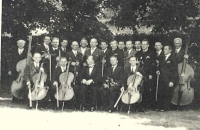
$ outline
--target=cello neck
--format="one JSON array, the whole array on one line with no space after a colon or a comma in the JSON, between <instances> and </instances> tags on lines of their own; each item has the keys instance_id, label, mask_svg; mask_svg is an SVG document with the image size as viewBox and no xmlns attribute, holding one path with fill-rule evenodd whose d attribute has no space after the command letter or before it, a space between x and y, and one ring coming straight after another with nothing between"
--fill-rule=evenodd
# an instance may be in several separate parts
<instances>
[{"instance_id":1,"label":"cello neck","mask_svg":"<svg viewBox=\"0 0 200 130\"><path fill-rule=\"evenodd\" d=\"M136 64L136 69L134 75L134 77L132 83L134 83L136 78L136 72L138 71L140 64L139 62L137 66Z\"/></svg>"},{"instance_id":2,"label":"cello neck","mask_svg":"<svg viewBox=\"0 0 200 130\"><path fill-rule=\"evenodd\" d=\"M31 47L32 39L32 35L30 33L29 38L28 50L27 55L27 60L26 64L28 65L30 63L31 57L30 58L31 51Z\"/></svg>"},{"instance_id":3,"label":"cello neck","mask_svg":"<svg viewBox=\"0 0 200 130\"><path fill-rule=\"evenodd\" d=\"M184 58L182 68L182 73L185 73L187 60L188 59ZM185 54L186 56L188 53L188 43L186 43Z\"/></svg>"}]
</instances>

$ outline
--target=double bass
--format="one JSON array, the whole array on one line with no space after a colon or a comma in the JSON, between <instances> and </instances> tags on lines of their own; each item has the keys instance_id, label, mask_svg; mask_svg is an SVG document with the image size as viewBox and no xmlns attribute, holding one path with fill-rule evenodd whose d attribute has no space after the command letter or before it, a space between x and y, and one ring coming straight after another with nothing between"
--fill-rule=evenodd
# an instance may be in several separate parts
<instances>
[{"instance_id":1,"label":"double bass","mask_svg":"<svg viewBox=\"0 0 200 130\"><path fill-rule=\"evenodd\" d=\"M60 88L59 86L59 89L57 85L56 88L57 90L55 95L54 95L57 100L57 107L59 107L59 101L62 101L63 102L62 109L63 111L64 106L64 102L67 101L71 100L74 96L74 92L72 87L71 85L74 79L74 74L70 72L69 71L69 67L71 62L69 60L67 67L67 71L63 73L59 76Z\"/></svg>"},{"instance_id":2,"label":"double bass","mask_svg":"<svg viewBox=\"0 0 200 130\"><path fill-rule=\"evenodd\" d=\"M179 81L177 85L174 90L172 98L171 103L178 106L178 107L181 106L190 104L193 101L194 97L194 90L190 85L191 78L192 80L194 76L194 71L192 67L187 63L187 59L185 57L183 61L183 62L179 64L178 65ZM189 54L188 53L188 42L186 45L185 51L185 55Z\"/></svg>"},{"instance_id":3,"label":"double bass","mask_svg":"<svg viewBox=\"0 0 200 130\"><path fill-rule=\"evenodd\" d=\"M24 71L27 65L30 63L31 59L31 47L32 37L30 34L29 38L29 42L28 49L27 58L22 60L17 63L16 67L17 73L18 71L18 75L17 79L12 82L11 87L11 92L14 97L20 99L24 99L23 91L24 87L23 81Z\"/></svg>"},{"instance_id":4,"label":"double bass","mask_svg":"<svg viewBox=\"0 0 200 130\"><path fill-rule=\"evenodd\" d=\"M46 84L45 83L47 79L47 74L44 72L40 70L38 74L37 72L32 78L32 82L33 80L34 86L32 90L30 85L29 87L28 85L29 91L28 97L30 102L30 107L32 107L32 101L36 101L36 110L38 106L38 100L41 100L45 98L49 89L49 87L44 85ZM40 67L41 68L43 68L43 62Z\"/></svg>"}]
</instances>

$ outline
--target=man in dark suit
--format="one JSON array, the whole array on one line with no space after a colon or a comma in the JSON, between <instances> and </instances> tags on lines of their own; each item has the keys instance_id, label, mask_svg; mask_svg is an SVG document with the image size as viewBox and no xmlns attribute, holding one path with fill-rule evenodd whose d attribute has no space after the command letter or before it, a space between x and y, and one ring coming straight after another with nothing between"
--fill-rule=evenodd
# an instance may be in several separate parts
<instances>
[{"instance_id":1,"label":"man in dark suit","mask_svg":"<svg viewBox=\"0 0 200 130\"><path fill-rule=\"evenodd\" d=\"M133 56L129 58L129 63L130 65L125 67L124 72L124 88L121 88L121 90L125 89L126 90L132 90L132 88L129 88L128 84L129 85L127 81L128 81L128 79L130 76L135 74L136 73L136 75L142 77L142 80L139 85L137 89L139 90L141 96L142 96L144 88L143 87L143 82L148 80L147 79L147 78L144 72L142 67L140 65L139 67L137 71L137 73L136 70L137 66L138 68L137 62L138 64L137 58L134 56ZM141 110L142 108L142 106L140 106L140 100L141 100L140 98L138 102L135 102L137 103L133 106L135 106L135 110L139 111L143 111Z\"/></svg>"},{"instance_id":2,"label":"man in dark suit","mask_svg":"<svg viewBox=\"0 0 200 130\"><path fill-rule=\"evenodd\" d=\"M59 57L58 59L59 55L59 47L58 49L59 43L59 39L56 37L55 36L52 40L50 49L51 59L51 68L53 71L55 67L56 69L56 65L58 61L59 63Z\"/></svg>"},{"instance_id":3,"label":"man in dark suit","mask_svg":"<svg viewBox=\"0 0 200 130\"><path fill-rule=\"evenodd\" d=\"M59 79L60 75L67 71L67 65L68 61L67 61L66 57L62 57L60 60L60 66L59 66L55 69L53 74L52 77L52 85L50 93L50 97L52 102L52 105L54 110L59 109L56 106L56 100L54 96L56 92L56 86L60 87L61 84ZM78 94L78 86L76 86L72 84L68 86L71 86L73 88L75 96L74 94L74 97L72 103L72 109L76 110L77 109L76 106L77 105L76 102L76 97ZM69 68L69 72L74 73L73 69L70 66Z\"/></svg>"},{"instance_id":4,"label":"man in dark suit","mask_svg":"<svg viewBox=\"0 0 200 130\"><path fill-rule=\"evenodd\" d=\"M44 35L43 43L37 46L35 50L35 53L40 53L42 57L42 59L44 62L44 66L47 70L47 74L49 75L50 73L49 69L50 65L49 66L50 62L49 63L50 55L50 50L51 46L49 45L51 42L51 38L50 37L46 35L45 37Z\"/></svg>"},{"instance_id":5,"label":"man in dark suit","mask_svg":"<svg viewBox=\"0 0 200 130\"><path fill-rule=\"evenodd\" d=\"M42 58L41 59L41 54L39 53L34 53L33 58L33 62L30 63L30 65L27 65L24 71L24 80L27 86L27 88L30 87L34 87L35 83L33 81L33 75L34 77L36 73L37 74L41 71L42 73L46 73L46 67L45 69L43 65L42 67L40 62ZM48 94L47 92L47 95L41 100L39 100L39 107L44 108L48 107L47 106L48 98L49 100ZM46 82L45 81L44 86L48 88L48 83ZM26 96L28 96L28 92L27 91ZM30 106L27 108L31 108Z\"/></svg>"},{"instance_id":6,"label":"man in dark suit","mask_svg":"<svg viewBox=\"0 0 200 130\"><path fill-rule=\"evenodd\" d=\"M136 52L140 52L142 50L141 47L142 45L140 41L135 41L135 50Z\"/></svg>"},{"instance_id":7,"label":"man in dark suit","mask_svg":"<svg viewBox=\"0 0 200 130\"><path fill-rule=\"evenodd\" d=\"M145 109L153 107L154 100L153 91L152 93L153 82L152 82L154 70L155 62L155 54L154 52L149 50L149 44L148 40L144 39L143 41L142 39L142 51L141 51L137 53L136 54L137 59L141 62L141 66L142 66L144 71L148 78L148 79L145 83L144 81L144 86L143 99L141 104L143 105L144 109L144 111L146 111Z\"/></svg>"},{"instance_id":8,"label":"man in dark suit","mask_svg":"<svg viewBox=\"0 0 200 130\"><path fill-rule=\"evenodd\" d=\"M17 41L17 48L12 49L14 50L11 55L9 62L8 70L8 74L11 75L13 80L15 80L17 78L18 74L18 72L16 70L16 66L18 62L22 60L27 58L27 48L25 48L25 46L26 42L24 40L20 39Z\"/></svg>"},{"instance_id":9,"label":"man in dark suit","mask_svg":"<svg viewBox=\"0 0 200 130\"><path fill-rule=\"evenodd\" d=\"M108 104L110 114L114 109L114 105L119 95L121 85L122 87L123 81L123 67L118 65L118 61L116 56L111 56L110 58L110 62L112 66L113 67L108 67L105 74L104 79L103 85L100 89L101 102L103 103L102 106L105 110Z\"/></svg>"},{"instance_id":10,"label":"man in dark suit","mask_svg":"<svg viewBox=\"0 0 200 130\"><path fill-rule=\"evenodd\" d=\"M157 74L161 75L160 76L158 91L158 98L157 109L161 111L169 110L170 103L173 91L173 87L176 82L177 80L178 82L178 73L176 60L171 52L172 52L172 47L170 45L166 45L165 47L164 45L164 54L165 56L161 58L161 60L158 69Z\"/></svg>"},{"instance_id":11,"label":"man in dark suit","mask_svg":"<svg viewBox=\"0 0 200 130\"><path fill-rule=\"evenodd\" d=\"M126 49L125 42L123 41L119 41L118 44L118 48L124 52L125 50L126 52L127 47Z\"/></svg>"},{"instance_id":12,"label":"man in dark suit","mask_svg":"<svg viewBox=\"0 0 200 130\"><path fill-rule=\"evenodd\" d=\"M177 63L178 64L182 62L183 62L184 57L188 59L189 56L187 55L185 55L185 50L182 46L182 39L180 38L175 38L174 41L175 50L172 52L175 54Z\"/></svg>"},{"instance_id":13,"label":"man in dark suit","mask_svg":"<svg viewBox=\"0 0 200 130\"><path fill-rule=\"evenodd\" d=\"M27 58L27 48L25 48L25 46L26 42L24 40L20 39L18 40L17 41L17 47L13 49L13 51L10 58L9 57L8 64L9 62L8 67L8 75L10 75L12 79L12 80L16 80L18 76L18 72L19 73L17 69L16 71L16 67L19 61L20 61ZM12 102L16 102L19 101L18 99L13 96Z\"/></svg>"},{"instance_id":14,"label":"man in dark suit","mask_svg":"<svg viewBox=\"0 0 200 130\"><path fill-rule=\"evenodd\" d=\"M100 49L97 48L98 43L97 40L98 39L93 38L90 40L90 44L91 48L85 52L85 60L91 55L94 57L95 65L100 66L101 60L101 54L102 54Z\"/></svg>"},{"instance_id":15,"label":"man in dark suit","mask_svg":"<svg viewBox=\"0 0 200 130\"><path fill-rule=\"evenodd\" d=\"M122 49L121 51L118 47L118 44L116 40L113 40L110 42L111 50L112 48L111 52L111 56L116 56L118 60L118 65L123 67L124 65L124 53Z\"/></svg>"},{"instance_id":16,"label":"man in dark suit","mask_svg":"<svg viewBox=\"0 0 200 130\"><path fill-rule=\"evenodd\" d=\"M68 44L68 40L64 38L61 40L61 47L60 45L61 53L61 57L67 56L66 55L66 53L71 50L69 49Z\"/></svg>"},{"instance_id":17,"label":"man in dark suit","mask_svg":"<svg viewBox=\"0 0 200 130\"><path fill-rule=\"evenodd\" d=\"M124 62L124 67L128 67L129 65L129 58L133 56L135 56L136 52L133 48L133 45L132 40L131 42L130 40L126 42L126 46L127 50L124 52L124 60L125 64Z\"/></svg>"},{"instance_id":18,"label":"man in dark suit","mask_svg":"<svg viewBox=\"0 0 200 130\"><path fill-rule=\"evenodd\" d=\"M81 81L80 92L82 108L81 107L82 111L85 111L86 100L86 96L87 94L89 98L90 105L91 103L91 107L90 111L94 111L94 107L96 103L96 91L98 88L99 83L101 79L101 75L99 67L96 65L95 64L94 60L94 56L88 56L87 61L88 66L85 66L82 70L80 81ZM89 95L88 95L88 91L90 91Z\"/></svg>"},{"instance_id":19,"label":"man in dark suit","mask_svg":"<svg viewBox=\"0 0 200 130\"><path fill-rule=\"evenodd\" d=\"M90 49L86 46L88 46L88 42L86 38L82 38L80 42L80 46L77 51L79 52L84 56L85 56L85 52Z\"/></svg>"},{"instance_id":20,"label":"man in dark suit","mask_svg":"<svg viewBox=\"0 0 200 130\"><path fill-rule=\"evenodd\" d=\"M112 66L110 64L110 62L111 51L108 47L108 44L104 41L102 41L100 45L102 50L101 61L104 65L106 67Z\"/></svg>"}]
</instances>

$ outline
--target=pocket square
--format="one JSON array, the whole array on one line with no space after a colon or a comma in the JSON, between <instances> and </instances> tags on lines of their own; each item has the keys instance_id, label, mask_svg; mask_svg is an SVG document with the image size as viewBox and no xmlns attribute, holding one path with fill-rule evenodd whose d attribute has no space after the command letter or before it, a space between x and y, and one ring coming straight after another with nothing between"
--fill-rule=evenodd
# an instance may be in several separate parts
<instances>
[{"instance_id":1,"label":"pocket square","mask_svg":"<svg viewBox=\"0 0 200 130\"><path fill-rule=\"evenodd\" d=\"M165 62L168 63L172 63L169 61Z\"/></svg>"},{"instance_id":2,"label":"pocket square","mask_svg":"<svg viewBox=\"0 0 200 130\"><path fill-rule=\"evenodd\" d=\"M146 59L150 58L150 56L147 56Z\"/></svg>"}]
</instances>

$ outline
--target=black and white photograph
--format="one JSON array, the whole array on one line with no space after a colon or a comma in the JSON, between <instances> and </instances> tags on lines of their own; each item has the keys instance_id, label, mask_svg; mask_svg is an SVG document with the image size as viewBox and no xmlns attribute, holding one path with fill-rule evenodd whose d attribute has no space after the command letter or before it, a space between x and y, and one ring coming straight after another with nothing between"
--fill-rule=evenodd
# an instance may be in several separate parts
<instances>
[{"instance_id":1,"label":"black and white photograph","mask_svg":"<svg viewBox=\"0 0 200 130\"><path fill-rule=\"evenodd\" d=\"M0 75L0 130L64 130L68 129L73 130L132 130L136 129L141 130L200 130L200 0L0 0L0 24L1 22L0 31L0 66L1 70Z\"/></svg>"}]
</instances>

